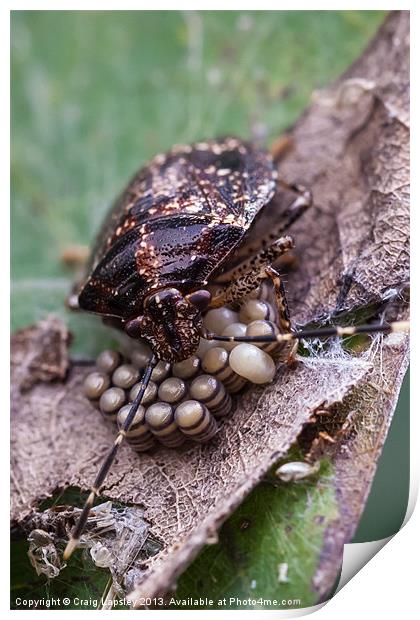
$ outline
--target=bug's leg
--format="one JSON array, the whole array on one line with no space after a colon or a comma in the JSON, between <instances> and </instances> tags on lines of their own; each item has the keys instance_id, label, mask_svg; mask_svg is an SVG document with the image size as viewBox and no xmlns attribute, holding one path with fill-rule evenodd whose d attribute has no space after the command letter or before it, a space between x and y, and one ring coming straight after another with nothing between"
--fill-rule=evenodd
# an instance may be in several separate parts
<instances>
[{"instance_id":1,"label":"bug's leg","mask_svg":"<svg viewBox=\"0 0 420 620\"><path fill-rule=\"evenodd\" d=\"M281 204L275 206L275 213L279 212L275 226L270 226L270 232L260 235L258 229L251 230L243 245L238 251L236 255L236 260L230 269L218 275L215 280L216 283L225 283L231 281L243 263L247 263L249 258L255 255L260 251L269 247L287 231L293 223L301 217L312 204L312 196L309 190L301 186L291 185L282 180L277 180L277 186L278 190L272 200L277 202L277 196L280 196L282 189L291 192L295 195L294 200L284 209Z\"/></svg>"},{"instance_id":2,"label":"bug's leg","mask_svg":"<svg viewBox=\"0 0 420 620\"><path fill-rule=\"evenodd\" d=\"M282 191L294 193L296 196L292 203L288 205L286 209L281 210L279 205L275 212L281 211L280 220L276 227L269 233L260 240L260 244L264 247L280 236L291 227L293 223L302 217L302 216L312 204L312 193L308 189L301 185L295 184L290 184L282 179L278 179L276 192L272 200L276 202L280 200L280 195Z\"/></svg>"},{"instance_id":3,"label":"bug's leg","mask_svg":"<svg viewBox=\"0 0 420 620\"><path fill-rule=\"evenodd\" d=\"M256 289L267 276L267 268L279 257L293 248L293 241L290 236L286 236L279 239L274 243L237 267L232 273L231 283L223 290L214 296L210 304L210 308L217 308L242 299Z\"/></svg>"},{"instance_id":4,"label":"bug's leg","mask_svg":"<svg viewBox=\"0 0 420 620\"><path fill-rule=\"evenodd\" d=\"M222 336L209 332L203 332L202 337L211 340L226 342L263 343L274 342L279 342L288 343L297 339L297 341L314 338L325 338L337 336L341 337L352 336L359 334L365 334L407 332L409 331L409 321L395 321L397 322L341 327L337 326L316 328L312 329L305 329L298 331L292 331L288 333L281 333L265 336Z\"/></svg>"},{"instance_id":5,"label":"bug's leg","mask_svg":"<svg viewBox=\"0 0 420 620\"><path fill-rule=\"evenodd\" d=\"M71 556L77 545L83 532L95 499L95 496L99 496L99 491L116 457L119 447L127 433L130 429L139 406L149 383L152 372L157 363L157 358L154 356L149 362L143 374L141 387L135 399L131 404L131 407L123 426L119 431L115 439L112 447L105 458L100 468L78 520L70 535L67 545L64 552L64 560L66 560Z\"/></svg>"},{"instance_id":6,"label":"bug's leg","mask_svg":"<svg viewBox=\"0 0 420 620\"><path fill-rule=\"evenodd\" d=\"M278 223L272 231L262 238L261 242L264 246L280 236L291 227L293 223L300 219L303 215L313 203L312 193L309 189L299 184L291 184L282 179L278 179L276 183L276 190L271 202L273 204L272 209L275 208L276 215L279 212L279 219ZM287 194L292 194L295 198L285 207L283 206L284 198Z\"/></svg>"},{"instance_id":7,"label":"bug's leg","mask_svg":"<svg viewBox=\"0 0 420 620\"><path fill-rule=\"evenodd\" d=\"M270 147L269 150L273 159L276 164L280 162L288 152L292 149L294 142L292 137L286 133L282 135L273 142Z\"/></svg>"},{"instance_id":8,"label":"bug's leg","mask_svg":"<svg viewBox=\"0 0 420 620\"><path fill-rule=\"evenodd\" d=\"M281 279L280 275L276 269L270 265L265 268L266 275L271 279L273 284L275 300L278 313L279 326L283 332L291 332L291 327L290 314L283 280Z\"/></svg>"},{"instance_id":9,"label":"bug's leg","mask_svg":"<svg viewBox=\"0 0 420 620\"><path fill-rule=\"evenodd\" d=\"M274 293L278 315L278 321L281 333L290 333L292 329L288 304L284 283L276 269L270 265L265 270L267 275L272 281L274 289ZM296 359L296 355L298 347L298 341L293 341L290 345L290 347L285 348L283 360L288 366L294 366Z\"/></svg>"}]
</instances>

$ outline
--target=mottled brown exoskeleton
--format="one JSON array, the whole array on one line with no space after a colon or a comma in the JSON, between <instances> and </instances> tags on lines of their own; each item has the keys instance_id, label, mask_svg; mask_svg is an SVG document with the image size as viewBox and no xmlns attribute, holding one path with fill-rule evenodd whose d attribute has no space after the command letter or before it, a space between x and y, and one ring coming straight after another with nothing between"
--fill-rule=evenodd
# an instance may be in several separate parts
<instances>
[{"instance_id":1,"label":"mottled brown exoskeleton","mask_svg":"<svg viewBox=\"0 0 420 620\"><path fill-rule=\"evenodd\" d=\"M297 332L292 330L283 282L273 263L293 247L292 237L282 235L311 204L309 191L280 181L269 153L234 137L177 146L166 154L157 156L137 173L115 204L103 225L90 259L85 280L71 298L70 305L75 308L100 315L109 323L125 331L130 337L146 339L154 354L143 374L142 385L100 470L65 551L68 558L77 544L94 501L124 437L128 433L157 361L181 362L195 353L201 337L223 341L258 342L280 342L284 347L283 361L292 360L295 343L302 338L392 330L394 326L384 325L318 329ZM267 278L273 283L278 315L279 333L260 337L237 337L216 335L203 328L202 314L206 310L237 302L253 291ZM260 211L273 200L276 191L288 191L292 197L286 210L280 214L277 228L259 240L257 249L248 240L249 229ZM207 287L218 292L212 296Z\"/></svg>"}]
</instances>

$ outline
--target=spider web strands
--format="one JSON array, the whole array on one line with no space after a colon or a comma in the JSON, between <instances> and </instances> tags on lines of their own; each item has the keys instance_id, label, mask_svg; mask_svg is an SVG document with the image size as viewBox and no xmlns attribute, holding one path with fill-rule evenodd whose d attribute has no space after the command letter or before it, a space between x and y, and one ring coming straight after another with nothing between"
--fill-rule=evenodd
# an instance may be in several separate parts
<instances>
[{"instance_id":1,"label":"spider web strands","mask_svg":"<svg viewBox=\"0 0 420 620\"><path fill-rule=\"evenodd\" d=\"M263 343L264 342L285 342L293 340L301 340L309 338L317 338L339 336L351 336L359 334L389 333L394 332L409 332L409 321L401 321L399 322L355 326L341 327L331 327L310 329L282 334L262 336L219 336L207 331L203 337L209 340L228 342Z\"/></svg>"},{"instance_id":2,"label":"spider web strands","mask_svg":"<svg viewBox=\"0 0 420 620\"><path fill-rule=\"evenodd\" d=\"M69 559L77 545L83 532L96 496L99 496L99 491L114 461L119 448L126 434L130 429L139 406L149 383L152 372L157 363L157 359L154 355L149 362L145 370L142 378L141 387L136 397L132 403L130 410L122 427L115 438L113 445L103 462L100 468L78 520L71 534L63 555L65 561Z\"/></svg>"}]
</instances>

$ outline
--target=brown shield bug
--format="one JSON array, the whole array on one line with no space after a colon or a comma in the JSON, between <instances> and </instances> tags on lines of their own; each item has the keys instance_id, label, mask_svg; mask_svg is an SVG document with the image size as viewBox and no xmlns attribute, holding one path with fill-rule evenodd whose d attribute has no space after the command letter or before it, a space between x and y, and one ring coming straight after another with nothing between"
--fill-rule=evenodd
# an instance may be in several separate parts
<instances>
[{"instance_id":1,"label":"brown shield bug","mask_svg":"<svg viewBox=\"0 0 420 620\"><path fill-rule=\"evenodd\" d=\"M123 439L129 434L157 362L180 363L194 355L202 338L224 342L276 344L282 350L281 361L292 361L297 341L306 338L405 329L403 324L385 324L340 328L336 327L298 331L292 330L283 281L271 264L293 247L292 237L282 235L310 204L310 193L301 188L289 185L278 179L269 153L234 137L175 147L165 155L159 155L138 172L118 199L104 223L92 253L84 281L71 298L70 305L74 308L101 315L105 321L123 330L134 339L145 339L154 353L145 368L137 394L124 413L124 418L112 447L100 469L79 519L71 535L64 556L69 557L77 544L91 509ZM270 333L263 332L246 335L219 335L205 328L202 317L205 311L236 303L250 294L267 278L272 282L277 309L278 327ZM247 246L247 234L257 215L272 199L278 189L290 191L293 198L279 220L278 227L259 241L259 247ZM182 407L184 419L196 414L193 404ZM211 295L214 284L220 287ZM156 408L160 410L169 407L164 404Z\"/></svg>"}]
</instances>

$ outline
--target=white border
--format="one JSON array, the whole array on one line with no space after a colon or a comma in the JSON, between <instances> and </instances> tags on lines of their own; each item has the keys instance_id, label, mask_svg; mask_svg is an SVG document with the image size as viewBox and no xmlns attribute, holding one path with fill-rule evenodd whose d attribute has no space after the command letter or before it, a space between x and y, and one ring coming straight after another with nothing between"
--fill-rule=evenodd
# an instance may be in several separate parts
<instances>
[{"instance_id":1,"label":"white border","mask_svg":"<svg viewBox=\"0 0 420 620\"><path fill-rule=\"evenodd\" d=\"M411 416L411 466L410 497L405 527L333 599L318 612L319 620L354 620L355 613L367 618L380 616L386 618L398 615L408 619L417 611L418 569L417 559L420 524L420 512L418 508L410 519L417 498L419 477L420 433L419 411ZM297 0L292 3L259 1L257 5L248 1L216 0L209 2L160 2L156 0L153 4L153 10L327 10L391 10L397 8L411 11L412 48L411 57L417 71L412 69L412 77L417 77L419 65L414 61L418 59L419 18L413 2L404 2L402 7L389 2L321 2L314 4ZM9 138L10 118L9 98L5 96L10 79L9 68L10 49L9 32L9 10L149 10L141 1L127 0L117 3L88 1L71 3L46 1L38 3L27 0L11 2L0 9L0 44L2 48L1 77L2 89L0 122L2 127L2 136ZM8 139L3 139L1 173L3 177L1 188L3 206L0 210L0 263L2 288L7 290L9 278L9 243L8 232L10 223L7 205L10 205L9 186L10 156ZM414 292L412 326L412 377L420 376L418 353L417 310L420 306L417 288ZM295 610L299 612L223 611L223 617L243 618L245 614L251 614L255 617L304 615L305 610ZM412 232L419 232L419 174L412 178ZM9 592L8 557L1 565L1 583L4 589L1 600L3 609L9 613ZM4 294L0 307L2 331L2 351L8 351L8 342L5 326L9 324L8 303ZM418 170L420 163L418 125L414 117L413 122L412 151L413 169ZM6 401L2 409L5 416L8 409L7 363L4 359L1 376L1 394ZM195 611L141 611L159 618L168 614L175 620L196 613ZM6 477L8 469L8 433L3 432L3 439L7 444L2 452L2 475ZM413 257L412 264L414 275L420 273L418 248L419 242L412 243ZM419 86L415 80L411 93L414 101L413 109L420 109ZM9 531L8 504L1 512L4 533ZM83 614L96 612L71 611L80 619ZM206 611L199 614L208 617L218 612ZM415 385L412 381L412 400L415 396ZM7 497L5 480L2 497ZM56 610L56 614L67 613Z\"/></svg>"}]
</instances>

